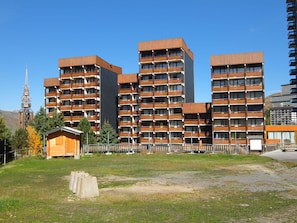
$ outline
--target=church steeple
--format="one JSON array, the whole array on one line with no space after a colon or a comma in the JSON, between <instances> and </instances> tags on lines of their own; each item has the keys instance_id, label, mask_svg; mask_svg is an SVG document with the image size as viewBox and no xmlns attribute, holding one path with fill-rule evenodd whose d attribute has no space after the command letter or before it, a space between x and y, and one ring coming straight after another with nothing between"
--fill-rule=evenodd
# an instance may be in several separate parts
<instances>
[{"instance_id":1,"label":"church steeple","mask_svg":"<svg viewBox=\"0 0 297 223\"><path fill-rule=\"evenodd\" d=\"M23 91L22 99L21 104L21 109L19 112L19 128L25 128L28 126L29 122L33 117L33 113L31 110L31 99L29 90L28 79L28 68L26 65L25 83Z\"/></svg>"}]
</instances>

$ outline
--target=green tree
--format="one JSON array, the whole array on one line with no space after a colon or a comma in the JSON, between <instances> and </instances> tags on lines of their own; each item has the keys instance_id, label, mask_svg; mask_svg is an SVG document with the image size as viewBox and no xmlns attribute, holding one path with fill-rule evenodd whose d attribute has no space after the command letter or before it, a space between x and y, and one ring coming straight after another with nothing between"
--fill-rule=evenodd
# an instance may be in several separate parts
<instances>
[{"instance_id":1,"label":"green tree","mask_svg":"<svg viewBox=\"0 0 297 223\"><path fill-rule=\"evenodd\" d=\"M266 121L266 125L270 125L270 109L266 109L265 112Z\"/></svg>"},{"instance_id":2,"label":"green tree","mask_svg":"<svg viewBox=\"0 0 297 223\"><path fill-rule=\"evenodd\" d=\"M27 154L27 151L24 149L28 148L28 134L26 130L27 129L20 129L16 130L12 138L12 149L16 151L17 153L26 154Z\"/></svg>"},{"instance_id":3,"label":"green tree","mask_svg":"<svg viewBox=\"0 0 297 223\"><path fill-rule=\"evenodd\" d=\"M82 142L83 144L87 144L87 137L88 139L88 144L93 144L97 143L97 141L94 132L93 132L90 124L87 118L83 117L80 121L77 128L78 130L83 131L82 138Z\"/></svg>"},{"instance_id":4,"label":"green tree","mask_svg":"<svg viewBox=\"0 0 297 223\"><path fill-rule=\"evenodd\" d=\"M111 144L116 144L118 141L118 136L116 132L108 121L105 121L101 129L99 137L100 139L100 143L107 144L108 142ZM109 141L108 140L109 138Z\"/></svg>"},{"instance_id":5,"label":"green tree","mask_svg":"<svg viewBox=\"0 0 297 223\"><path fill-rule=\"evenodd\" d=\"M57 127L61 127L65 125L64 122L64 118L62 114L63 113L58 113L56 110L54 111L52 116L51 117L47 116L46 111L43 107L40 107L40 109L36 114L33 120L33 121L30 122L30 125L34 127L39 134L42 135L46 132L52 129Z\"/></svg>"},{"instance_id":6,"label":"green tree","mask_svg":"<svg viewBox=\"0 0 297 223\"><path fill-rule=\"evenodd\" d=\"M11 136L11 134L9 130L6 126L4 120L2 116L0 116L0 140L3 141L6 139L9 139Z\"/></svg>"}]
</instances>

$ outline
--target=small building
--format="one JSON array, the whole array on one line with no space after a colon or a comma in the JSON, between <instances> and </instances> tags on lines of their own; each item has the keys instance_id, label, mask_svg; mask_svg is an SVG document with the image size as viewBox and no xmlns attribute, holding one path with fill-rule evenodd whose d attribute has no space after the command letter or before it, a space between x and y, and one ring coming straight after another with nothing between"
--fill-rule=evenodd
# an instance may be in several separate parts
<instances>
[{"instance_id":1,"label":"small building","mask_svg":"<svg viewBox=\"0 0 297 223\"><path fill-rule=\"evenodd\" d=\"M47 159L49 159L53 157L68 156L74 156L75 158L79 158L80 150L81 134L84 132L68 127L58 127L54 129L47 132L46 131L47 141Z\"/></svg>"}]
</instances>

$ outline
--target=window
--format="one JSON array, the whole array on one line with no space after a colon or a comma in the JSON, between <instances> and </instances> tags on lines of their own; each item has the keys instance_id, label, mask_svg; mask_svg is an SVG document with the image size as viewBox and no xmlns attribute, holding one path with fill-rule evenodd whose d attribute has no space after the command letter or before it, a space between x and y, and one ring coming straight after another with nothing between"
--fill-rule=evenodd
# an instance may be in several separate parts
<instances>
[{"instance_id":1,"label":"window","mask_svg":"<svg viewBox=\"0 0 297 223\"><path fill-rule=\"evenodd\" d=\"M198 132L198 127L196 126L186 126L185 129L186 132Z\"/></svg>"},{"instance_id":2,"label":"window","mask_svg":"<svg viewBox=\"0 0 297 223\"><path fill-rule=\"evenodd\" d=\"M167 80L167 74L161 73L163 74L156 74L155 76L155 80Z\"/></svg>"},{"instance_id":3,"label":"window","mask_svg":"<svg viewBox=\"0 0 297 223\"><path fill-rule=\"evenodd\" d=\"M141 124L143 126L150 127L148 126L152 127L153 126L153 122L151 121L142 121Z\"/></svg>"},{"instance_id":4,"label":"window","mask_svg":"<svg viewBox=\"0 0 297 223\"><path fill-rule=\"evenodd\" d=\"M237 100L238 99L244 99L245 97L245 93L243 92L231 92L230 94L230 98L233 99Z\"/></svg>"},{"instance_id":5,"label":"window","mask_svg":"<svg viewBox=\"0 0 297 223\"><path fill-rule=\"evenodd\" d=\"M171 73L170 75L170 79L181 79L182 80L183 79L183 75L180 73Z\"/></svg>"},{"instance_id":6,"label":"window","mask_svg":"<svg viewBox=\"0 0 297 223\"><path fill-rule=\"evenodd\" d=\"M243 86L245 84L245 80L243 79L232 79L229 81L229 85L232 86Z\"/></svg>"},{"instance_id":7,"label":"window","mask_svg":"<svg viewBox=\"0 0 297 223\"><path fill-rule=\"evenodd\" d=\"M157 57L162 57L167 56L166 50L157 50L154 52L154 56Z\"/></svg>"},{"instance_id":8,"label":"window","mask_svg":"<svg viewBox=\"0 0 297 223\"><path fill-rule=\"evenodd\" d=\"M182 85L173 85L169 86L170 91L182 91L183 88Z\"/></svg>"},{"instance_id":9,"label":"window","mask_svg":"<svg viewBox=\"0 0 297 223\"><path fill-rule=\"evenodd\" d=\"M147 58L152 57L152 51L144 51L140 53L140 57L143 58Z\"/></svg>"},{"instance_id":10,"label":"window","mask_svg":"<svg viewBox=\"0 0 297 223\"><path fill-rule=\"evenodd\" d=\"M71 104L72 103L68 100L64 101L63 102L63 106L70 106Z\"/></svg>"},{"instance_id":11,"label":"window","mask_svg":"<svg viewBox=\"0 0 297 223\"><path fill-rule=\"evenodd\" d=\"M156 109L155 112L155 114L160 115L166 115L167 113L167 109Z\"/></svg>"},{"instance_id":12,"label":"window","mask_svg":"<svg viewBox=\"0 0 297 223\"><path fill-rule=\"evenodd\" d=\"M250 64L246 66L246 72L261 72L262 70L262 65L260 64Z\"/></svg>"},{"instance_id":13,"label":"window","mask_svg":"<svg viewBox=\"0 0 297 223\"><path fill-rule=\"evenodd\" d=\"M73 83L76 84L83 84L83 79L81 78L77 79L77 78L73 80Z\"/></svg>"},{"instance_id":14,"label":"window","mask_svg":"<svg viewBox=\"0 0 297 223\"><path fill-rule=\"evenodd\" d=\"M141 112L141 114L146 115L153 115L153 110L149 109L143 109Z\"/></svg>"},{"instance_id":15,"label":"window","mask_svg":"<svg viewBox=\"0 0 297 223\"><path fill-rule=\"evenodd\" d=\"M120 100L127 101L131 100L130 99L130 95L121 95L120 98Z\"/></svg>"},{"instance_id":16,"label":"window","mask_svg":"<svg viewBox=\"0 0 297 223\"><path fill-rule=\"evenodd\" d=\"M142 98L141 102L144 103L153 103L153 99L151 97L149 98Z\"/></svg>"},{"instance_id":17,"label":"window","mask_svg":"<svg viewBox=\"0 0 297 223\"><path fill-rule=\"evenodd\" d=\"M221 67L213 67L212 70L213 74L223 74L227 73L227 67L225 66Z\"/></svg>"},{"instance_id":18,"label":"window","mask_svg":"<svg viewBox=\"0 0 297 223\"><path fill-rule=\"evenodd\" d=\"M146 80L152 80L152 75L142 75L141 78L141 80L145 81ZM130 89L130 84L129 87Z\"/></svg>"},{"instance_id":19,"label":"window","mask_svg":"<svg viewBox=\"0 0 297 223\"><path fill-rule=\"evenodd\" d=\"M227 80L214 80L213 83L213 87L223 87L227 86Z\"/></svg>"},{"instance_id":20,"label":"window","mask_svg":"<svg viewBox=\"0 0 297 223\"><path fill-rule=\"evenodd\" d=\"M169 50L169 55L172 56L178 56L182 55L182 51L179 49L172 49L174 50Z\"/></svg>"},{"instance_id":21,"label":"window","mask_svg":"<svg viewBox=\"0 0 297 223\"><path fill-rule=\"evenodd\" d=\"M244 67L242 66L230 66L229 71L231 73L244 73Z\"/></svg>"},{"instance_id":22,"label":"window","mask_svg":"<svg viewBox=\"0 0 297 223\"><path fill-rule=\"evenodd\" d=\"M262 98L263 96L263 92L259 91L254 91L250 92L247 92L247 98L252 98L250 99L257 98Z\"/></svg>"},{"instance_id":23,"label":"window","mask_svg":"<svg viewBox=\"0 0 297 223\"><path fill-rule=\"evenodd\" d=\"M262 83L262 78L249 78L251 79L247 79L246 82L247 85L261 85Z\"/></svg>"},{"instance_id":24,"label":"window","mask_svg":"<svg viewBox=\"0 0 297 223\"><path fill-rule=\"evenodd\" d=\"M64 90L63 93L65 95L70 95L71 94L70 90Z\"/></svg>"},{"instance_id":25,"label":"window","mask_svg":"<svg viewBox=\"0 0 297 223\"><path fill-rule=\"evenodd\" d=\"M95 105L96 103L95 99L87 99L86 102L86 104L91 105Z\"/></svg>"},{"instance_id":26,"label":"window","mask_svg":"<svg viewBox=\"0 0 297 223\"><path fill-rule=\"evenodd\" d=\"M70 85L71 83L72 82L68 79L64 79L63 81L62 79L62 84L65 85Z\"/></svg>"},{"instance_id":27,"label":"window","mask_svg":"<svg viewBox=\"0 0 297 223\"><path fill-rule=\"evenodd\" d=\"M167 103L167 98L165 97L157 97L155 100L156 103Z\"/></svg>"},{"instance_id":28,"label":"window","mask_svg":"<svg viewBox=\"0 0 297 223\"><path fill-rule=\"evenodd\" d=\"M73 105L76 105L81 106L83 104L82 100L74 100L73 103Z\"/></svg>"},{"instance_id":29,"label":"window","mask_svg":"<svg viewBox=\"0 0 297 223\"><path fill-rule=\"evenodd\" d=\"M120 110L125 111L130 111L130 105L124 105L120 107Z\"/></svg>"},{"instance_id":30,"label":"window","mask_svg":"<svg viewBox=\"0 0 297 223\"><path fill-rule=\"evenodd\" d=\"M167 125L167 121L156 121L155 126L160 127L168 126Z\"/></svg>"},{"instance_id":31,"label":"window","mask_svg":"<svg viewBox=\"0 0 297 223\"><path fill-rule=\"evenodd\" d=\"M198 119L198 115L196 114L185 114L185 119L188 120L197 120Z\"/></svg>"},{"instance_id":32,"label":"window","mask_svg":"<svg viewBox=\"0 0 297 223\"><path fill-rule=\"evenodd\" d=\"M93 111L87 111L86 113L88 117L91 117L96 115L96 112L92 110Z\"/></svg>"},{"instance_id":33,"label":"window","mask_svg":"<svg viewBox=\"0 0 297 223\"><path fill-rule=\"evenodd\" d=\"M255 112L262 112L263 110L263 105L248 105L248 111Z\"/></svg>"},{"instance_id":34,"label":"window","mask_svg":"<svg viewBox=\"0 0 297 223\"><path fill-rule=\"evenodd\" d=\"M178 103L183 101L182 97L170 97L170 103Z\"/></svg>"},{"instance_id":35,"label":"window","mask_svg":"<svg viewBox=\"0 0 297 223\"><path fill-rule=\"evenodd\" d=\"M231 126L245 126L246 124L246 120L244 119L231 119L230 122Z\"/></svg>"},{"instance_id":36,"label":"window","mask_svg":"<svg viewBox=\"0 0 297 223\"><path fill-rule=\"evenodd\" d=\"M166 68L168 67L167 63L156 63L155 66L155 68L159 69Z\"/></svg>"},{"instance_id":37,"label":"window","mask_svg":"<svg viewBox=\"0 0 297 223\"><path fill-rule=\"evenodd\" d=\"M262 127L263 123L263 119L259 118L250 118L252 119L248 119L248 124L251 125L261 125Z\"/></svg>"},{"instance_id":38,"label":"window","mask_svg":"<svg viewBox=\"0 0 297 223\"><path fill-rule=\"evenodd\" d=\"M121 84L120 87L120 89L130 89L130 84Z\"/></svg>"},{"instance_id":39,"label":"window","mask_svg":"<svg viewBox=\"0 0 297 223\"><path fill-rule=\"evenodd\" d=\"M219 126L228 126L228 119L215 119L214 121L214 125Z\"/></svg>"},{"instance_id":40,"label":"window","mask_svg":"<svg viewBox=\"0 0 297 223\"><path fill-rule=\"evenodd\" d=\"M153 64L142 64L141 67L141 69L152 69L153 68Z\"/></svg>"},{"instance_id":41,"label":"window","mask_svg":"<svg viewBox=\"0 0 297 223\"><path fill-rule=\"evenodd\" d=\"M213 93L213 99L216 100L223 99L227 99L228 98L228 94L226 93Z\"/></svg>"},{"instance_id":42,"label":"window","mask_svg":"<svg viewBox=\"0 0 297 223\"><path fill-rule=\"evenodd\" d=\"M155 89L156 92L167 92L167 86L156 86Z\"/></svg>"},{"instance_id":43,"label":"window","mask_svg":"<svg viewBox=\"0 0 297 223\"><path fill-rule=\"evenodd\" d=\"M243 105L231 105L230 109L231 109L232 112L245 112L245 106Z\"/></svg>"},{"instance_id":44,"label":"window","mask_svg":"<svg viewBox=\"0 0 297 223\"><path fill-rule=\"evenodd\" d=\"M231 138L234 139L246 139L246 133L244 132L232 132L231 134Z\"/></svg>"},{"instance_id":45,"label":"window","mask_svg":"<svg viewBox=\"0 0 297 223\"><path fill-rule=\"evenodd\" d=\"M214 106L213 108L213 112L228 112L228 106Z\"/></svg>"},{"instance_id":46,"label":"window","mask_svg":"<svg viewBox=\"0 0 297 223\"><path fill-rule=\"evenodd\" d=\"M169 111L171 115L174 114L182 114L182 109L180 108L171 108L173 109L169 109L171 110Z\"/></svg>"},{"instance_id":47,"label":"window","mask_svg":"<svg viewBox=\"0 0 297 223\"><path fill-rule=\"evenodd\" d=\"M173 68L176 67L183 67L183 63L179 61L180 62L170 62L169 67Z\"/></svg>"},{"instance_id":48,"label":"window","mask_svg":"<svg viewBox=\"0 0 297 223\"><path fill-rule=\"evenodd\" d=\"M228 139L229 138L229 134L226 132L217 132L214 134L216 139Z\"/></svg>"},{"instance_id":49,"label":"window","mask_svg":"<svg viewBox=\"0 0 297 223\"><path fill-rule=\"evenodd\" d=\"M130 132L130 127L121 127L120 130L121 132L128 133Z\"/></svg>"},{"instance_id":50,"label":"window","mask_svg":"<svg viewBox=\"0 0 297 223\"><path fill-rule=\"evenodd\" d=\"M152 92L153 90L154 89L150 86L143 86L142 88L142 92Z\"/></svg>"},{"instance_id":51,"label":"window","mask_svg":"<svg viewBox=\"0 0 297 223\"><path fill-rule=\"evenodd\" d=\"M181 127L183 124L181 120L172 120L171 122L170 120L170 125L174 127Z\"/></svg>"},{"instance_id":52,"label":"window","mask_svg":"<svg viewBox=\"0 0 297 223\"><path fill-rule=\"evenodd\" d=\"M79 94L83 94L83 90L81 89L75 89L74 92L75 95Z\"/></svg>"},{"instance_id":53,"label":"window","mask_svg":"<svg viewBox=\"0 0 297 223\"><path fill-rule=\"evenodd\" d=\"M88 89L86 91L87 94L95 94L96 93L96 89L92 88Z\"/></svg>"},{"instance_id":54,"label":"window","mask_svg":"<svg viewBox=\"0 0 297 223\"><path fill-rule=\"evenodd\" d=\"M178 139L182 138L182 133L180 132L171 132L171 138L175 138Z\"/></svg>"},{"instance_id":55,"label":"window","mask_svg":"<svg viewBox=\"0 0 297 223\"><path fill-rule=\"evenodd\" d=\"M130 122L130 117L128 116L123 116L120 118L121 122Z\"/></svg>"}]
</instances>

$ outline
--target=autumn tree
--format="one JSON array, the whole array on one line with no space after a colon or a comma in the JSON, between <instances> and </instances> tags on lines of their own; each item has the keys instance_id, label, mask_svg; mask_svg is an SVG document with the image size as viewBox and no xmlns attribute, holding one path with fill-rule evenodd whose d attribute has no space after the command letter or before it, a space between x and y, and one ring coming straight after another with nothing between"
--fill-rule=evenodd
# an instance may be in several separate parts
<instances>
[{"instance_id":1,"label":"autumn tree","mask_svg":"<svg viewBox=\"0 0 297 223\"><path fill-rule=\"evenodd\" d=\"M112 144L116 144L118 141L118 136L116 132L108 121L105 121L101 129L99 137L100 139L100 143L107 144L107 143Z\"/></svg>"},{"instance_id":2,"label":"autumn tree","mask_svg":"<svg viewBox=\"0 0 297 223\"><path fill-rule=\"evenodd\" d=\"M97 143L97 141L94 132L92 130L90 123L87 118L86 119L85 117L81 119L78 125L77 129L83 132L82 137L82 142L83 144L87 144L88 141L88 144L93 144Z\"/></svg>"},{"instance_id":3,"label":"autumn tree","mask_svg":"<svg viewBox=\"0 0 297 223\"><path fill-rule=\"evenodd\" d=\"M38 133L34 127L30 126L29 125L26 129L28 134L28 146L30 150L30 154L35 155L36 155L41 153L42 143L40 134L38 134Z\"/></svg>"}]
</instances>

